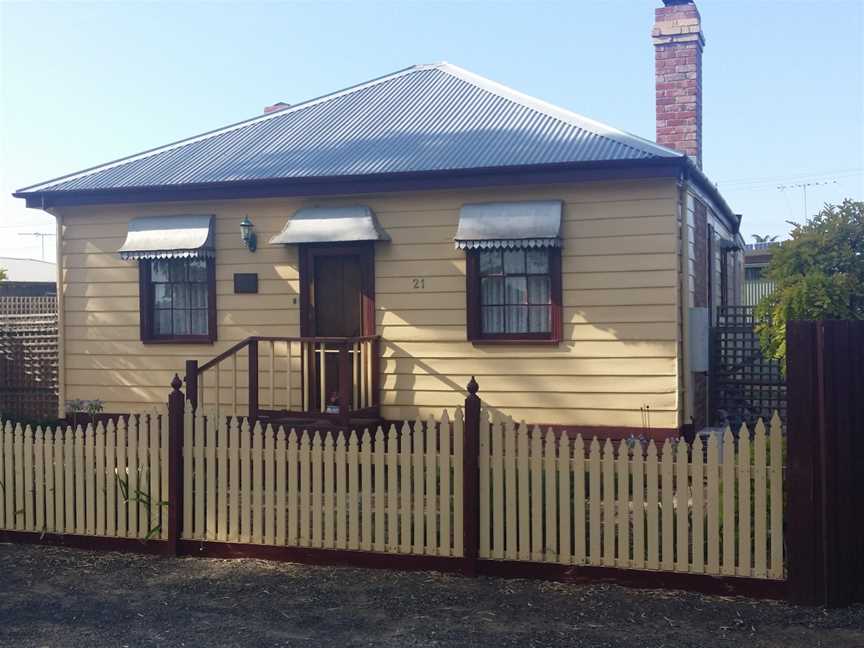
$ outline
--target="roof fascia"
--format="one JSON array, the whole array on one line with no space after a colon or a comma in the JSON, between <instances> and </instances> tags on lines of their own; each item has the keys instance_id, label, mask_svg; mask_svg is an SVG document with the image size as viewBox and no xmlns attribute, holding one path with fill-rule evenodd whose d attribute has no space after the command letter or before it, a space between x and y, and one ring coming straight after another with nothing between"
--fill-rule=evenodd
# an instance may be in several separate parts
<instances>
[{"instance_id":1,"label":"roof fascia","mask_svg":"<svg viewBox=\"0 0 864 648\"><path fill-rule=\"evenodd\" d=\"M381 174L361 176L344 176L202 184L198 185L144 187L112 190L17 192L12 196L25 199L27 207L45 210L51 207L195 200L220 200L254 198L360 194L515 185L550 184L589 181L678 177L682 172L682 158L657 158L642 160L537 165L410 173Z\"/></svg>"}]
</instances>

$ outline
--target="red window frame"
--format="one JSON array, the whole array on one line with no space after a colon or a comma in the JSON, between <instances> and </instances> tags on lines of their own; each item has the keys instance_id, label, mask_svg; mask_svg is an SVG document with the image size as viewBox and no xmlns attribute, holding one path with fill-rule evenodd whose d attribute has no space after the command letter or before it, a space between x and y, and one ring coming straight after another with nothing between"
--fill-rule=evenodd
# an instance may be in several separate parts
<instances>
[{"instance_id":1,"label":"red window frame","mask_svg":"<svg viewBox=\"0 0 864 648\"><path fill-rule=\"evenodd\" d=\"M141 341L146 344L213 344L217 339L216 292L215 259L207 257L208 325L208 334L180 335L165 336L154 334L154 291L151 270L152 259L139 259L139 293L140 337Z\"/></svg>"},{"instance_id":2,"label":"red window frame","mask_svg":"<svg viewBox=\"0 0 864 648\"><path fill-rule=\"evenodd\" d=\"M467 339L473 343L510 344L559 344L562 340L563 323L562 310L562 285L561 252L559 247L546 248L549 255L550 297L550 331L540 333L484 333L482 329L481 277L479 258L482 249L466 250L466 298L467 320Z\"/></svg>"}]
</instances>

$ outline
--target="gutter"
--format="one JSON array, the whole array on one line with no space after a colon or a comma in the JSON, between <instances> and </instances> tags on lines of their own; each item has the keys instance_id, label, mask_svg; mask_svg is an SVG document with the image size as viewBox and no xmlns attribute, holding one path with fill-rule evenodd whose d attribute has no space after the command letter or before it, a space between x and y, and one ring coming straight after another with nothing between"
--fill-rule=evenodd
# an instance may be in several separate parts
<instances>
[{"instance_id":1,"label":"gutter","mask_svg":"<svg viewBox=\"0 0 864 648\"><path fill-rule=\"evenodd\" d=\"M721 215L726 221L734 235L739 234L742 217L740 214L735 214L721 194L719 190L689 156L685 156L682 166L682 170L684 174L684 181L691 181L710 198Z\"/></svg>"},{"instance_id":2,"label":"gutter","mask_svg":"<svg viewBox=\"0 0 864 648\"><path fill-rule=\"evenodd\" d=\"M328 176L285 179L246 180L225 182L144 186L103 189L16 191L12 197L25 199L28 207L44 210L53 206L240 198L365 194L386 192L554 183L663 177L678 177L682 172L712 198L732 229L737 232L740 221L733 213L716 188L686 155L678 157L528 165L345 176Z\"/></svg>"}]
</instances>

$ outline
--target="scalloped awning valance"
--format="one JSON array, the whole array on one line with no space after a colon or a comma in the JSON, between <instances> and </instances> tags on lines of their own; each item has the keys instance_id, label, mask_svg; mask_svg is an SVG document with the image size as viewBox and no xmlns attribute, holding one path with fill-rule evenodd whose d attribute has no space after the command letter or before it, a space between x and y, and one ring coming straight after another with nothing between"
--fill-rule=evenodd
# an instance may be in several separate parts
<instances>
[{"instance_id":1,"label":"scalloped awning valance","mask_svg":"<svg viewBox=\"0 0 864 648\"><path fill-rule=\"evenodd\" d=\"M459 223L454 241L457 249L561 247L562 201L526 201L521 202L465 204L461 209Z\"/></svg>"},{"instance_id":2,"label":"scalloped awning valance","mask_svg":"<svg viewBox=\"0 0 864 648\"><path fill-rule=\"evenodd\" d=\"M212 225L213 215L178 215L167 216L138 217L130 221L126 240L118 251L122 259L194 258L214 257Z\"/></svg>"}]
</instances>

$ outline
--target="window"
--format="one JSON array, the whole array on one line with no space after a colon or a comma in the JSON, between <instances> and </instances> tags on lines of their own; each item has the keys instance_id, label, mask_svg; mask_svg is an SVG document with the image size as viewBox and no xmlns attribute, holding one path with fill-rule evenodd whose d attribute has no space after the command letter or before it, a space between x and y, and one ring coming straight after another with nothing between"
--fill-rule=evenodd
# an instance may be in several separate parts
<instances>
[{"instance_id":1,"label":"window","mask_svg":"<svg viewBox=\"0 0 864 648\"><path fill-rule=\"evenodd\" d=\"M758 281L762 279L762 267L746 267L745 270L745 281Z\"/></svg>"},{"instance_id":2,"label":"window","mask_svg":"<svg viewBox=\"0 0 864 648\"><path fill-rule=\"evenodd\" d=\"M469 297L468 335L470 340L561 341L560 250L556 248L517 248L513 249L483 249L469 251L468 293Z\"/></svg>"},{"instance_id":3,"label":"window","mask_svg":"<svg viewBox=\"0 0 864 648\"><path fill-rule=\"evenodd\" d=\"M213 342L216 338L215 311L215 274L213 260L206 258L173 258L165 259L140 260L141 314L141 339L146 342L174 341L183 342Z\"/></svg>"}]
</instances>

